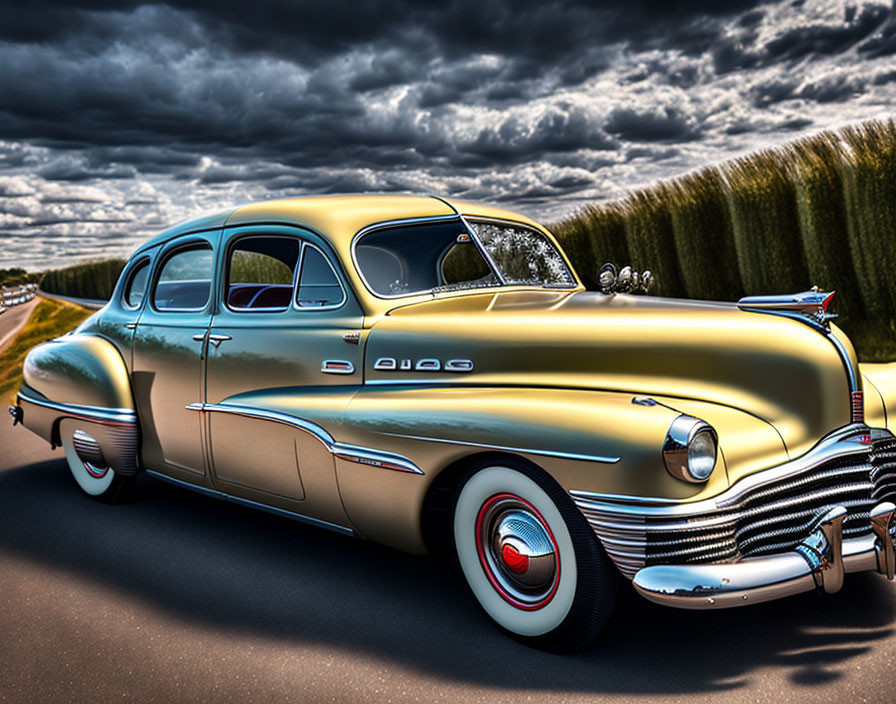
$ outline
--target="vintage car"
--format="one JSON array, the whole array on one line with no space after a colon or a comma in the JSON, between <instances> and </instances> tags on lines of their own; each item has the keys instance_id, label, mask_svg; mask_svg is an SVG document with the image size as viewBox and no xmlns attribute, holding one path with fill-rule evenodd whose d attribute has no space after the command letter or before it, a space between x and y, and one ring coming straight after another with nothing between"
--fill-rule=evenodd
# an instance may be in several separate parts
<instances>
[{"instance_id":1,"label":"vintage car","mask_svg":"<svg viewBox=\"0 0 896 704\"><path fill-rule=\"evenodd\" d=\"M849 339L829 321L831 295L815 290L794 295L746 298L735 304L639 296L650 276L606 266L599 275L603 291L586 291L549 231L525 217L494 208L425 196L362 195L301 198L253 204L186 223L154 237L131 256L108 304L73 332L31 350L12 417L63 451L75 480L90 497L114 502L127 496L141 471L202 493L415 553L452 549L476 600L500 628L528 644L560 652L593 640L612 611L618 587L627 580L648 600L681 608L708 609L751 604L810 590L838 591L847 571L877 571L893 579L896 465L896 365L860 365Z\"/></svg>"}]
</instances>

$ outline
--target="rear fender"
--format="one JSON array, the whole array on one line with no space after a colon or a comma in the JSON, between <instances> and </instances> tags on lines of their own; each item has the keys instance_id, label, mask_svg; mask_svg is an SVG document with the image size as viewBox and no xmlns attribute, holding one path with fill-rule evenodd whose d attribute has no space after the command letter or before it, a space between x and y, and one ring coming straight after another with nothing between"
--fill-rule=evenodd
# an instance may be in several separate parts
<instances>
[{"instance_id":1,"label":"rear fender","mask_svg":"<svg viewBox=\"0 0 896 704\"><path fill-rule=\"evenodd\" d=\"M28 353L24 367L24 384L17 397L22 424L54 446L60 445L59 424L64 417L78 419L80 428L97 441L109 466L122 475L132 475L138 471L139 430L126 366L116 347L104 338L87 334L70 334L37 346Z\"/></svg>"}]
</instances>

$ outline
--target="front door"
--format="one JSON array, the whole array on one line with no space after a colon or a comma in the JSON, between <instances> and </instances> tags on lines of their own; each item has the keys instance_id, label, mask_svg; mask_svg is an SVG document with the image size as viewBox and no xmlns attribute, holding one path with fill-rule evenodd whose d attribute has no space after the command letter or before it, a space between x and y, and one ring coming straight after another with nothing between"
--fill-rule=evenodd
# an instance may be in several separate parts
<instances>
[{"instance_id":1,"label":"front door","mask_svg":"<svg viewBox=\"0 0 896 704\"><path fill-rule=\"evenodd\" d=\"M243 227L224 231L219 266L223 273L218 292L220 300L209 331L209 339L218 342L209 346L206 379L210 462L213 468L216 487L221 491L340 525L346 521L338 493L333 456L317 436L290 424L264 418L262 413L230 413L228 405L264 409L266 401L258 399L258 394L276 388L282 411L302 419L316 394L339 395L343 387L346 401L363 382L362 346L342 339L348 333L360 330L364 318L323 242L305 231L286 227Z\"/></svg>"},{"instance_id":2,"label":"front door","mask_svg":"<svg viewBox=\"0 0 896 704\"><path fill-rule=\"evenodd\" d=\"M210 486L204 460L200 413L187 407L203 401L204 351L213 308L212 285L214 278L214 247L219 233L182 238L168 245L157 258L150 294L134 334L132 383L142 432L142 461L146 467L188 482Z\"/></svg>"}]
</instances>

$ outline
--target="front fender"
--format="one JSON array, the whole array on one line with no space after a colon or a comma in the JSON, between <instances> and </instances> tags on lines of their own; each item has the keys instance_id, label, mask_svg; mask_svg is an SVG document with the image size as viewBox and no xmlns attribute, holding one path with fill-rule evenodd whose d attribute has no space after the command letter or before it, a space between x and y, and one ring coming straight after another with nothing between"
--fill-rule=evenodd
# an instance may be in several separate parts
<instances>
[{"instance_id":1,"label":"front fender","mask_svg":"<svg viewBox=\"0 0 896 704\"><path fill-rule=\"evenodd\" d=\"M420 513L428 486L442 469L484 452L499 451L521 456L544 468L566 491L572 490L695 501L718 493L729 487L726 442L740 472L766 467L787 456L779 435L769 424L738 410L707 403L676 404L675 399L663 399L659 405L633 404L633 394L562 389L489 387L399 386L366 386L353 397L346 410L339 440L406 456L427 472L425 478L374 469L353 463L337 462L340 490L347 513L364 534L406 550L419 533ZM719 433L721 450L718 466L705 486L676 480L665 469L661 452L670 424L680 413L690 413L711 422Z\"/></svg>"}]
</instances>

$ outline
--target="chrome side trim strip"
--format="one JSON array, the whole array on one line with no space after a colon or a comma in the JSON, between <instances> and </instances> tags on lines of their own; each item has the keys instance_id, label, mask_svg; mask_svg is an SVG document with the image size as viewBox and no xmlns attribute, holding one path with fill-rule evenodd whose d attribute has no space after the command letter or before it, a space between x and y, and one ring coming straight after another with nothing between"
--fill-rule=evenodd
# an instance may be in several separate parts
<instances>
[{"instance_id":1,"label":"chrome side trim strip","mask_svg":"<svg viewBox=\"0 0 896 704\"><path fill-rule=\"evenodd\" d=\"M526 454L555 457L566 459L612 464L619 462L621 457L589 455L557 451L494 445L432 437L411 435L395 433L384 433L387 435L407 439L450 444Z\"/></svg>"},{"instance_id":2,"label":"chrome side trim strip","mask_svg":"<svg viewBox=\"0 0 896 704\"><path fill-rule=\"evenodd\" d=\"M849 355L844 345L834 333L830 331L825 334L829 341L833 344L841 358L843 364L847 372L850 391L852 393L860 392L862 390L860 386L857 372L852 363Z\"/></svg>"},{"instance_id":3,"label":"chrome side trim strip","mask_svg":"<svg viewBox=\"0 0 896 704\"><path fill-rule=\"evenodd\" d=\"M328 432L321 427L309 421L287 414L268 410L236 405L205 403L192 403L185 407L189 410L203 412L218 412L262 419L295 427L310 433L327 446L333 445L336 441Z\"/></svg>"},{"instance_id":4,"label":"chrome side trim strip","mask_svg":"<svg viewBox=\"0 0 896 704\"><path fill-rule=\"evenodd\" d=\"M650 497L633 497L574 490L569 492L580 509L595 510L605 513L639 516L694 516L733 507L737 504L742 495L764 484L787 477L798 475L835 458L867 452L869 445L860 441L865 434L874 441L893 436L889 431L882 429L871 429L863 425L854 424L840 429L822 439L814 448L798 459L751 474L738 481L727 490L712 498L693 502L679 501Z\"/></svg>"},{"instance_id":5,"label":"chrome side trim strip","mask_svg":"<svg viewBox=\"0 0 896 704\"><path fill-rule=\"evenodd\" d=\"M416 464L401 455L341 443L337 443L331 447L331 451L336 457L370 466L422 475L425 473Z\"/></svg>"},{"instance_id":6,"label":"chrome side trim strip","mask_svg":"<svg viewBox=\"0 0 896 704\"><path fill-rule=\"evenodd\" d=\"M215 490L188 483L163 474L156 471L147 469L146 473L171 484L194 491L207 496L229 502L235 503L310 525L327 529L342 534L356 537L360 537L355 531L349 528L311 517L281 509L261 503L228 494Z\"/></svg>"},{"instance_id":7,"label":"chrome side trim strip","mask_svg":"<svg viewBox=\"0 0 896 704\"><path fill-rule=\"evenodd\" d=\"M17 395L17 399L59 412L71 417L79 418L103 424L135 424L137 420L136 412L132 409L120 408L107 408L54 402L44 398L38 398L21 389Z\"/></svg>"},{"instance_id":8,"label":"chrome side trim strip","mask_svg":"<svg viewBox=\"0 0 896 704\"><path fill-rule=\"evenodd\" d=\"M419 466L404 456L374 449L337 442L325 429L305 419L279 412L236 405L200 403L193 403L186 406L187 410L203 412L222 412L276 422L291 426L310 433L323 444L330 453L340 458L377 468L388 469L421 475L425 474Z\"/></svg>"}]
</instances>

